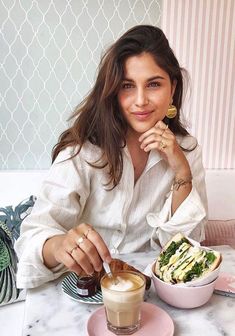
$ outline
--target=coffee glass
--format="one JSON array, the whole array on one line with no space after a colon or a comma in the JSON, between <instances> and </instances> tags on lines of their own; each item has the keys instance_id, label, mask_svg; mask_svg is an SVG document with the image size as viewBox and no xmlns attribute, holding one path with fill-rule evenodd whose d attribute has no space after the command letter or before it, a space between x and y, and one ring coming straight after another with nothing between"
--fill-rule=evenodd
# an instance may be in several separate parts
<instances>
[{"instance_id":1,"label":"coffee glass","mask_svg":"<svg viewBox=\"0 0 235 336\"><path fill-rule=\"evenodd\" d=\"M107 328L115 334L118 335L128 335L133 333L140 328L141 310L141 303L142 305L145 289L145 277L139 273L131 271L119 271L114 273L112 278L109 273L104 275L101 280L101 287L106 314Z\"/></svg>"}]
</instances>

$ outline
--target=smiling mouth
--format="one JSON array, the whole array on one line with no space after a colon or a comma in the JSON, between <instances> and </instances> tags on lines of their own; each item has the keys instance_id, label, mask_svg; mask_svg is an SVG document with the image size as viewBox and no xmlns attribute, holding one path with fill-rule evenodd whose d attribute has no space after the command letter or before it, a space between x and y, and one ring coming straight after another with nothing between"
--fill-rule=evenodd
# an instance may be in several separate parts
<instances>
[{"instance_id":1,"label":"smiling mouth","mask_svg":"<svg viewBox=\"0 0 235 336\"><path fill-rule=\"evenodd\" d=\"M140 120L148 118L148 116L152 114L153 111L143 111L141 112L135 112L131 113L138 119L142 119Z\"/></svg>"}]
</instances>

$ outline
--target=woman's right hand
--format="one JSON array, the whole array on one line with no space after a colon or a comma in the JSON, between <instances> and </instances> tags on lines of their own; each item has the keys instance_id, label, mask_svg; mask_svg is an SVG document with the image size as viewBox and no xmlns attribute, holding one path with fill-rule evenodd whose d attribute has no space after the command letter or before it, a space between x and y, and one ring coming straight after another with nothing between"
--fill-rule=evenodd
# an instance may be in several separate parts
<instances>
[{"instance_id":1,"label":"woman's right hand","mask_svg":"<svg viewBox=\"0 0 235 336\"><path fill-rule=\"evenodd\" d=\"M52 268L56 266L60 263L64 264L69 270L79 274L84 271L87 274L91 274L95 271L99 272L102 268L103 261L109 263L111 259L110 253L104 241L97 231L88 224L83 223L72 229L66 234L58 235L48 239L43 246L43 253L44 263L48 268Z\"/></svg>"}]
</instances>

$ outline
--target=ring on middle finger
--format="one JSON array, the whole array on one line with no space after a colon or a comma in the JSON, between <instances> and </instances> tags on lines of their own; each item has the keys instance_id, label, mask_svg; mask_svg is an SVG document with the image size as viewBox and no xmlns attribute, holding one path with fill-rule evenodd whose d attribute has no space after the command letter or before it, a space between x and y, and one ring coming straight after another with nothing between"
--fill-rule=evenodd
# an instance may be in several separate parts
<instances>
[{"instance_id":1,"label":"ring on middle finger","mask_svg":"<svg viewBox=\"0 0 235 336\"><path fill-rule=\"evenodd\" d=\"M160 144L160 149L162 149L166 148L166 143L163 141L161 141Z\"/></svg>"}]
</instances>

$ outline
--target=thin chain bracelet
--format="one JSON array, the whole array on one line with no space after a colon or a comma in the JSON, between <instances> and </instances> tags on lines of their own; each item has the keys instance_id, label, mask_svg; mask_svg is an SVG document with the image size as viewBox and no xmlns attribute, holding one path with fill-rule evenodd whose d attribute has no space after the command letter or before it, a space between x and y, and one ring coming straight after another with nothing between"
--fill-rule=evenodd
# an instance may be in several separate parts
<instances>
[{"instance_id":1,"label":"thin chain bracelet","mask_svg":"<svg viewBox=\"0 0 235 336\"><path fill-rule=\"evenodd\" d=\"M173 183L172 190L174 190L178 191L180 187L185 185L187 184L191 184L192 182L192 176L190 176L190 178L186 180L182 179L174 179Z\"/></svg>"}]
</instances>

